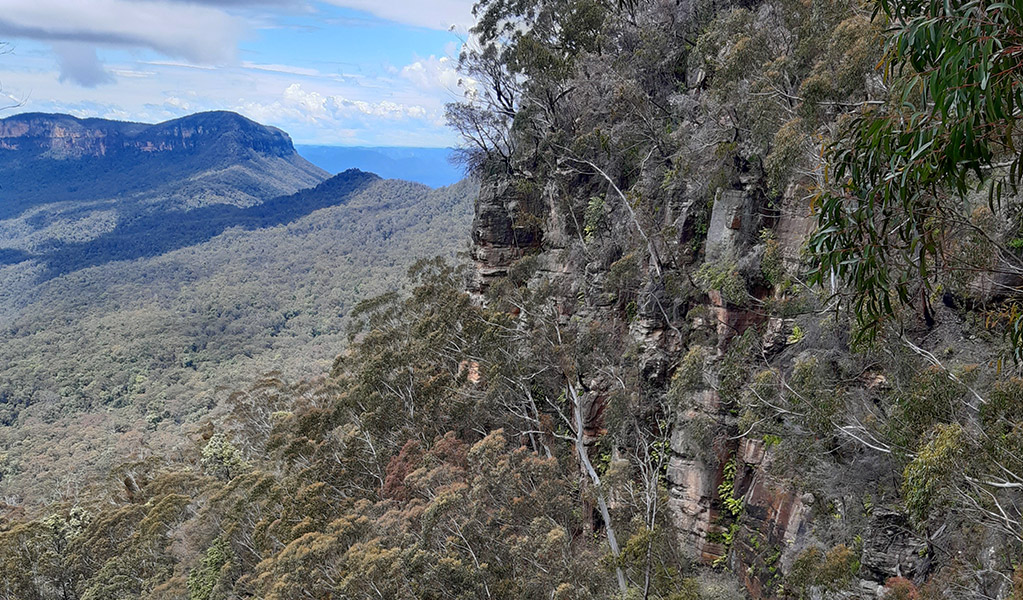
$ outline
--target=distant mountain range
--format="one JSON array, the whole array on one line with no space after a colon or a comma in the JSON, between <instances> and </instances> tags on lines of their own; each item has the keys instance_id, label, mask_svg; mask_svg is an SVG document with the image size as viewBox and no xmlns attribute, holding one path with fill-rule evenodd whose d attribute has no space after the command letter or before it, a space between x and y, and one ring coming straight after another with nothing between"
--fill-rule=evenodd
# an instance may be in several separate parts
<instances>
[{"instance_id":1,"label":"distant mountain range","mask_svg":"<svg viewBox=\"0 0 1023 600\"><path fill-rule=\"evenodd\" d=\"M232 225L254 228L283 224L331 204L380 177L407 180L437 187L459 182L462 173L449 161L449 149L304 147L298 153L287 133L230 112L206 112L154 125L36 113L19 114L0 121L0 265L36 260L47 278L111 261L153 256L210 239ZM330 180L330 172L340 173Z\"/></svg>"},{"instance_id":2,"label":"distant mountain range","mask_svg":"<svg viewBox=\"0 0 1023 600\"><path fill-rule=\"evenodd\" d=\"M305 145L299 145L295 147L301 155L317 166L331 173L336 173L352 168L373 172L384 178L400 179L422 183L434 187L440 187L453 184L465 177L462 168L452 163L453 150L445 148L367 147L348 147Z\"/></svg>"},{"instance_id":3,"label":"distant mountain range","mask_svg":"<svg viewBox=\"0 0 1023 600\"><path fill-rule=\"evenodd\" d=\"M27 113L0 120L0 265L35 260L49 277L106 261L150 256L208 238L239 220L246 221L267 201L318 185L329 178L329 174L305 160L295 150L288 134L229 112L206 112L154 125L95 119L80 119L66 115ZM278 222L284 222L312 209L301 204L277 204Z\"/></svg>"},{"instance_id":4,"label":"distant mountain range","mask_svg":"<svg viewBox=\"0 0 1023 600\"><path fill-rule=\"evenodd\" d=\"M272 369L291 379L323 372L344 346L346 314L360 299L402 287L407 268L420 257L453 256L467 237L476 185L467 181L440 190L347 167L333 177L298 154L287 134L232 113L215 112L152 125L38 114L17 115L0 121L0 496L38 498L55 480L105 470L128 457L123 440L143 436L158 454L187 442L183 432L216 407L225 390L239 388Z\"/></svg>"}]
</instances>

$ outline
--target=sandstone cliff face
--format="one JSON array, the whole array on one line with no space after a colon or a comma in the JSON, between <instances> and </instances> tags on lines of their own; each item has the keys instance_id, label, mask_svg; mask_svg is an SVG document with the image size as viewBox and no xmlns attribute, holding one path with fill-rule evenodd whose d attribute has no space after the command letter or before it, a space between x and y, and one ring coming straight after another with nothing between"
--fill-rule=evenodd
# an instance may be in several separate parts
<instances>
[{"instance_id":1,"label":"sandstone cliff face","mask_svg":"<svg viewBox=\"0 0 1023 600\"><path fill-rule=\"evenodd\" d=\"M34 155L57 159L72 159L86 157L98 157L119 152L161 153L194 151L218 139L227 146L234 145L243 146L263 155L283 157L296 154L290 139L284 131L260 125L236 114L225 112L210 112L190 116L154 125L150 125L95 119L79 119L66 115L27 113L0 120L0 150L17 150L21 156Z\"/></svg>"},{"instance_id":2,"label":"sandstone cliff face","mask_svg":"<svg viewBox=\"0 0 1023 600\"><path fill-rule=\"evenodd\" d=\"M687 395L685 417L670 437L671 456L667 471L670 507L686 554L706 565L726 565L754 599L782 597L784 581L813 547L845 549L835 541L856 535L861 545L845 550L857 566L843 592L820 597L876 598L889 578L900 577L921 583L932 571L930 542L913 533L907 516L895 508L885 491L863 491L890 487L891 466L861 447L845 444L817 467L821 480L804 484L791 478L793 458L780 451L777 440L749 436L732 403L721 398L735 374L728 371L735 345L752 334L767 363L784 367L835 354L826 341L805 350L799 338L812 326L803 319L774 315L763 306L785 295L767 283L752 292L760 297L760 305L736 306L725 291L713 289L670 310L687 315L673 325L662 307L672 306L668 291L658 290L659 301L637 308L626 327L646 379L664 394L688 354L702 355L702 382ZM556 199L527 203L509 184L498 179L485 185L476 206L473 257L477 265L476 292L481 293L508 274L524 256L540 265L529 282L556 282L557 304L576 306L561 316L566 326L574 319L622 321L621 312L599 299L579 305L572 300L602 286L611 269L585 260L572 247L571 228L553 214ZM761 180L755 173L738 176L729 187L715 189L697 264L743 264L765 260L761 231L772 231L779 268L797 269L802 246L811 227L809 208L788 190L769 211ZM602 428L602 401L610 384L594 373L580 374L591 390L585 402L587 442L593 444ZM683 229L678 243L691 243L694 229ZM866 375L859 384L866 390L881 381ZM864 506L862 498L877 494L878 506ZM727 505L726 499L742 504L737 516ZM521 223L543 223L541 228L523 227ZM692 205L692 200L680 199L679 205Z\"/></svg>"},{"instance_id":3,"label":"sandstone cliff face","mask_svg":"<svg viewBox=\"0 0 1023 600\"><path fill-rule=\"evenodd\" d=\"M537 226L540 207L519 192L507 181L494 178L483 183L477 203L472 233L473 248L471 253L478 266L477 292L485 290L493 280L506 276L511 265L528 253L538 250L543 240L543 231Z\"/></svg>"}]
</instances>

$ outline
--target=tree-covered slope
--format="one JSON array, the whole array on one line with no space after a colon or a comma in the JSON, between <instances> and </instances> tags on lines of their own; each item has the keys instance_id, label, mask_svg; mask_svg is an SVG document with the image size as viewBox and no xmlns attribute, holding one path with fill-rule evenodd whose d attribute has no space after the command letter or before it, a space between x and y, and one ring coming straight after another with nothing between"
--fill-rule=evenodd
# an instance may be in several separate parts
<instances>
[{"instance_id":1,"label":"tree-covered slope","mask_svg":"<svg viewBox=\"0 0 1023 600\"><path fill-rule=\"evenodd\" d=\"M142 435L169 449L182 441L181 433L225 398L225 391L242 385L265 372L275 371L291 379L321 374L344 344L345 316L360 299L401 287L405 270L417 259L440 255L453 256L468 225L474 186L468 182L436 190L420 185L349 171L309 190L248 209L227 207L231 221L190 222L190 214L207 214L201 209L185 213L183 221L160 224L123 244L162 250L106 260L50 279L46 263L26 262L2 268L8 284L0 299L4 325L0 331L0 444L0 486L5 494L38 501L54 491L55 481L70 475L80 482L125 458L125 440ZM161 249L161 236L176 232L189 235L205 234Z\"/></svg>"},{"instance_id":2,"label":"tree-covered slope","mask_svg":"<svg viewBox=\"0 0 1023 600\"><path fill-rule=\"evenodd\" d=\"M298 156L287 134L231 113L216 111L151 125L43 114L20 114L0 121L0 177L0 393L0 486L6 496L36 503L48 497L62 478L83 481L132 453L123 438L146 434L168 449L181 442L181 428L217 404L215 393L272 370L296 377L318 374L340 348L344 315L359 298L398 287L405 268L419 257L452 253L467 222L471 184L437 190L352 169L331 177Z\"/></svg>"},{"instance_id":3,"label":"tree-covered slope","mask_svg":"<svg viewBox=\"0 0 1023 600\"><path fill-rule=\"evenodd\" d=\"M337 204L380 180L376 175L356 170L348 170L318 185L286 196L269 199L253 206L243 207L226 204L214 204L193 208L187 211L157 212L135 216L119 222L114 229L87 241L65 241L35 248L33 253L25 253L8 260L10 265L30 258L45 268L44 277L51 277L110 262L157 256L178 249L207 241L229 228L259 229L289 223L303 217L316 210Z\"/></svg>"}]
</instances>

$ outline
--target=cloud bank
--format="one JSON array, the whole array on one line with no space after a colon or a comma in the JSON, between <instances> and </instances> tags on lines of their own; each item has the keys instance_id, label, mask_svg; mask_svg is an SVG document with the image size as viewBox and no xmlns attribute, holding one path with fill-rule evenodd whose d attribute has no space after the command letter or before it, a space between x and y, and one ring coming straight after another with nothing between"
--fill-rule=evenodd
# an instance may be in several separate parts
<instances>
[{"instance_id":1,"label":"cloud bank","mask_svg":"<svg viewBox=\"0 0 1023 600\"><path fill-rule=\"evenodd\" d=\"M300 143L447 146L455 140L444 124L444 105L461 94L456 66L459 37L445 32L451 24L468 24L473 0L181 0L0 0L0 41L13 41L16 52L0 59L0 94L30 99L19 109L152 122L204 110L237 110L258 121L285 129ZM375 18L352 18L344 9L362 11ZM360 40L354 43L336 44L345 39Z\"/></svg>"},{"instance_id":2,"label":"cloud bank","mask_svg":"<svg viewBox=\"0 0 1023 600\"><path fill-rule=\"evenodd\" d=\"M229 62L234 59L244 26L239 19L222 10L200 5L158 0L136 1L118 0L0 0L0 36L11 38L25 38L53 42L77 42L85 44L146 48L168 56L206 64Z\"/></svg>"},{"instance_id":3,"label":"cloud bank","mask_svg":"<svg viewBox=\"0 0 1023 600\"><path fill-rule=\"evenodd\" d=\"M471 25L473 0L327 0L332 4L366 12L389 21L433 29L447 30L453 26L457 28L464 28Z\"/></svg>"},{"instance_id":4,"label":"cloud bank","mask_svg":"<svg viewBox=\"0 0 1023 600\"><path fill-rule=\"evenodd\" d=\"M87 88L91 88L103 84L114 83L115 79L113 75L107 72L98 57L95 47L75 42L58 42L53 44L53 49L57 57L60 69L59 82L70 81Z\"/></svg>"}]
</instances>

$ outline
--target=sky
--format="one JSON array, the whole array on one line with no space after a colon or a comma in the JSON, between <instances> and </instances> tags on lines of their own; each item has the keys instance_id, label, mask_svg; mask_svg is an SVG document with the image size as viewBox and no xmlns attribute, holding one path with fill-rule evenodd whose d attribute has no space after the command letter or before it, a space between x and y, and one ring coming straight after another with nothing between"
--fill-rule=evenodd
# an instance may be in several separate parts
<instances>
[{"instance_id":1,"label":"sky","mask_svg":"<svg viewBox=\"0 0 1023 600\"><path fill-rule=\"evenodd\" d=\"M288 132L298 145L450 147L458 141L444 123L444 104L459 99L465 90L455 69L458 53L472 23L470 0L0 0L0 41L6 44L0 63L0 118L23 112L50 112L153 123L207 110L231 110Z\"/></svg>"}]
</instances>

